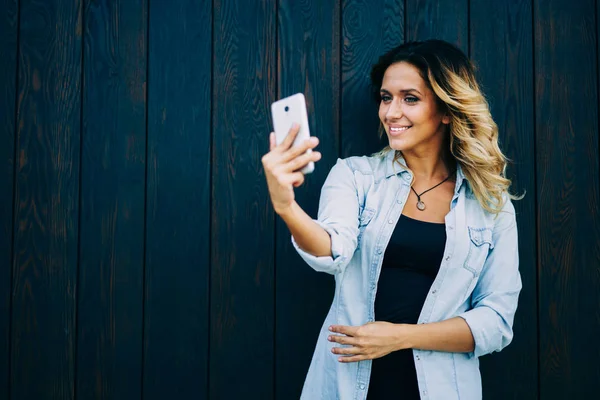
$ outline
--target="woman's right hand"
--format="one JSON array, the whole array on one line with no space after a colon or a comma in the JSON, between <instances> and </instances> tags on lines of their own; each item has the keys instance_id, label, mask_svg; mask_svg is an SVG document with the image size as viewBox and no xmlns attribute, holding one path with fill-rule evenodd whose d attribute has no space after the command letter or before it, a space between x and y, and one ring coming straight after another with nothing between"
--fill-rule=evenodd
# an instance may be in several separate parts
<instances>
[{"instance_id":1,"label":"woman's right hand","mask_svg":"<svg viewBox=\"0 0 600 400\"><path fill-rule=\"evenodd\" d=\"M315 151L305 154L306 150L312 149L318 145L318 139L313 137L296 147L291 147L296 137L299 130L299 125L295 124L290 130L287 136L280 145L276 145L275 136L272 132L269 137L270 145L270 151L262 157L262 163L264 168L270 196L275 211L279 214L283 212L294 203L294 194L293 187L299 187L304 181L304 175L300 170L306 166L310 161L316 162L321 158L321 154Z\"/></svg>"}]
</instances>

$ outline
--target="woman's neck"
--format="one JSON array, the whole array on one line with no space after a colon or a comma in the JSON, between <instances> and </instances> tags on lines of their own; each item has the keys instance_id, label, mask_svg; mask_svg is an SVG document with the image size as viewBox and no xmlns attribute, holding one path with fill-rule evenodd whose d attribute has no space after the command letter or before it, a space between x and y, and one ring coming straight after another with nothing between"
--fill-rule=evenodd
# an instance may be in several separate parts
<instances>
[{"instance_id":1,"label":"woman's neck","mask_svg":"<svg viewBox=\"0 0 600 400\"><path fill-rule=\"evenodd\" d=\"M412 152L404 153L403 151L402 155L408 167L413 173L415 177L415 180L426 181L433 181L442 180L446 178L454 171L455 167L450 161L451 157L445 156L440 152L434 152L419 154Z\"/></svg>"}]
</instances>

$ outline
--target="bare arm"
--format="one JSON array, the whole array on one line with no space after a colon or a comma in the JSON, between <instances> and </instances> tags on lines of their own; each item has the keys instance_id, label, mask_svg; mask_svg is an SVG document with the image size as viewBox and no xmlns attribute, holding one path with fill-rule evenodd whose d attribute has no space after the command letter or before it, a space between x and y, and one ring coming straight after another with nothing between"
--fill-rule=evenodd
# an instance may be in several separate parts
<instances>
[{"instance_id":1,"label":"bare arm","mask_svg":"<svg viewBox=\"0 0 600 400\"><path fill-rule=\"evenodd\" d=\"M280 217L284 220L296 242L301 249L317 257L326 256L332 256L331 247L331 239L328 233L320 226L294 201L290 205L287 209L279 212Z\"/></svg>"},{"instance_id":2,"label":"bare arm","mask_svg":"<svg viewBox=\"0 0 600 400\"><path fill-rule=\"evenodd\" d=\"M423 324L409 325L398 325L399 336L404 343L400 348L409 348L425 350L452 352L470 352L474 350L475 343L470 329L465 320L459 317L455 317L444 321Z\"/></svg>"},{"instance_id":3,"label":"bare arm","mask_svg":"<svg viewBox=\"0 0 600 400\"><path fill-rule=\"evenodd\" d=\"M354 362L382 357L392 352L407 349L414 349L449 352L470 352L474 350L475 343L469 327L465 320L459 317L455 317L444 321L425 324L396 324L388 322L378 321L359 326L349 326L335 325L330 327L331 332L336 333L329 336L328 340L348 347L332 347L332 353L340 355L339 362Z\"/></svg>"},{"instance_id":4,"label":"bare arm","mask_svg":"<svg viewBox=\"0 0 600 400\"><path fill-rule=\"evenodd\" d=\"M262 158L266 178L272 203L275 211L283 220L292 234L293 242L301 256L316 270L331 273L335 273L348 263L356 245L358 204L348 200L357 197L352 174L346 164L340 160L331 170L322 190L319 208L319 220L312 219L295 201L294 188L303 185L305 178L300 169L310 161L318 161L321 156L319 152L305 153L309 149L313 149L318 143L318 139L314 137L298 146L291 146L298 132L298 126L294 126L286 138L280 145L276 145L274 134L270 135L270 152ZM339 202L340 197L345 202Z\"/></svg>"},{"instance_id":5,"label":"bare arm","mask_svg":"<svg viewBox=\"0 0 600 400\"><path fill-rule=\"evenodd\" d=\"M356 249L359 231L358 227L359 207L355 180L353 172L344 160L339 159L330 171L322 187L319 205L319 213L317 219L310 218L295 201L294 188L303 185L305 178L300 170L310 161L320 160L320 152L305 153L309 149L313 149L318 143L318 139L314 137L299 146L291 146L298 132L298 127L294 126L286 138L280 145L276 145L274 135L270 135L270 152L263 156L262 161L272 203L275 211L285 222L292 235L292 243L302 258L315 270L331 274L339 273L348 265Z\"/></svg>"}]
</instances>

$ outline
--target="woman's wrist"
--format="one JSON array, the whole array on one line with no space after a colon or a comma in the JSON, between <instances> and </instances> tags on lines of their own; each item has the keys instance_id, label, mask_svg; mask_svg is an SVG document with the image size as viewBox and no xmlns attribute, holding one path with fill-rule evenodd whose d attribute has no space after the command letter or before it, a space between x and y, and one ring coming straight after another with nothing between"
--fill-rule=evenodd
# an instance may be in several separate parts
<instances>
[{"instance_id":1,"label":"woman's wrist","mask_svg":"<svg viewBox=\"0 0 600 400\"><path fill-rule=\"evenodd\" d=\"M396 350L399 351L399 350L412 349L414 345L414 341L413 339L415 332L414 332L416 325L408 324L396 324Z\"/></svg>"},{"instance_id":2,"label":"woman's wrist","mask_svg":"<svg viewBox=\"0 0 600 400\"><path fill-rule=\"evenodd\" d=\"M294 201L290 203L289 204L282 207L274 207L274 212L282 218L284 218L288 216L293 212L292 208L295 201Z\"/></svg>"}]
</instances>

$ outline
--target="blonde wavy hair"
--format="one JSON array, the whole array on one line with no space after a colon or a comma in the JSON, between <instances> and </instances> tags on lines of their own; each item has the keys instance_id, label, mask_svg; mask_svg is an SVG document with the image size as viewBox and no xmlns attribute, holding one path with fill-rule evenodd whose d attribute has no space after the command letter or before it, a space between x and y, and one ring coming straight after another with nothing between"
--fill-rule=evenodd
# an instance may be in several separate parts
<instances>
[{"instance_id":1,"label":"blonde wavy hair","mask_svg":"<svg viewBox=\"0 0 600 400\"><path fill-rule=\"evenodd\" d=\"M491 115L488 103L481 91L476 79L473 64L462 51L450 43L439 40L407 42L391 50L380 58L371 71L371 79L374 95L378 103L381 101L379 92L385 71L390 65L400 62L407 62L417 68L425 81L436 96L438 105L451 119L448 127L449 137L449 152L460 166L475 196L482 208L495 215L501 211L506 201L505 196L511 199L523 198L509 193L511 182L505 175L508 159L502 152L498 143L498 128ZM388 145L376 155L383 155L392 150ZM397 151L393 161L397 162L401 155ZM384 129L380 126L379 134L383 137Z\"/></svg>"}]
</instances>

